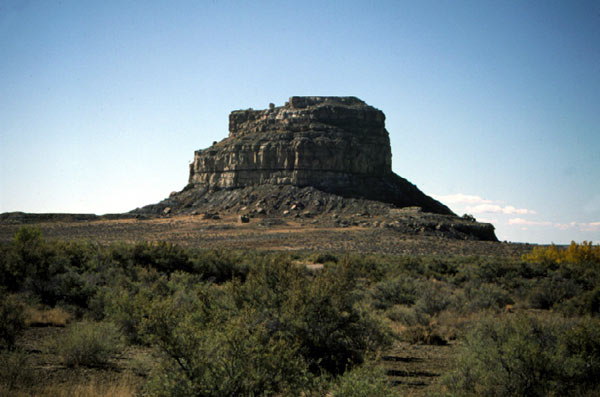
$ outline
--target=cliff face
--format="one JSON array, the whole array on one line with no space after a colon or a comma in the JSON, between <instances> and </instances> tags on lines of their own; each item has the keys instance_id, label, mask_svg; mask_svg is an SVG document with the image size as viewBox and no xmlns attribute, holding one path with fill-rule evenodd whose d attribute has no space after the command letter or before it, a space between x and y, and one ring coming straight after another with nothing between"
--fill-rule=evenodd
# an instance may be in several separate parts
<instances>
[{"instance_id":1,"label":"cliff face","mask_svg":"<svg viewBox=\"0 0 600 397\"><path fill-rule=\"evenodd\" d=\"M241 110L232 112L229 117L229 137L207 149L195 151L194 162L190 166L189 186L212 190L236 188L267 184L280 185L311 186L324 191L344 196L365 198L390 203L399 207L418 206L429 212L453 214L448 208L424 194L415 186L392 172L389 135L385 127L385 115L379 110L354 97L293 97L282 107L271 106L265 110Z\"/></svg>"},{"instance_id":2,"label":"cliff face","mask_svg":"<svg viewBox=\"0 0 600 397\"><path fill-rule=\"evenodd\" d=\"M190 183L207 185L220 188L234 188L260 184L287 184L328 188L345 186L352 182L353 176L383 176L391 173L391 155L389 137L384 125L385 116L382 112L353 97L292 97L285 106L266 110L244 110L231 112L229 119L230 138L205 150L196 151L194 160L190 170Z\"/></svg>"}]
</instances>

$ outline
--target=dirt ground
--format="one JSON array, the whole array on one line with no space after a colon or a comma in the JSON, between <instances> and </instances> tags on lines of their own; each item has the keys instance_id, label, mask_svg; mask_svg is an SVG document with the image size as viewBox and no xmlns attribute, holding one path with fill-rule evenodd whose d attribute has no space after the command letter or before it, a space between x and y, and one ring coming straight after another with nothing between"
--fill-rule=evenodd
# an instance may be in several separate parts
<instances>
[{"instance_id":1,"label":"dirt ground","mask_svg":"<svg viewBox=\"0 0 600 397\"><path fill-rule=\"evenodd\" d=\"M361 220L354 220L356 226L336 227L316 219L262 218L252 218L249 223L240 223L237 217L232 215L217 219L204 219L200 216L184 215L185 216L162 217L143 219L124 219L80 221L55 221L32 223L26 224L40 227L47 238L65 240L88 240L106 244L119 242L166 241L190 247L208 248L274 250L349 252L372 253L402 255L471 255L513 257L518 256L532 249L532 245L524 244L451 239L425 234L405 234L393 229L384 227L360 226ZM22 223L0 222L0 241L10 241Z\"/></svg>"}]
</instances>

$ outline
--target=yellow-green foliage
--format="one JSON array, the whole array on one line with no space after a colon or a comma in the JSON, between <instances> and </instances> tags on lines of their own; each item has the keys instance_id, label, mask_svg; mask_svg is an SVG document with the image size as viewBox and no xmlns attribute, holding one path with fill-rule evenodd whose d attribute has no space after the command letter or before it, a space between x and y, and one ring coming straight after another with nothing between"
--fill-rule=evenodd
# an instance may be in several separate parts
<instances>
[{"instance_id":1,"label":"yellow-green foliage","mask_svg":"<svg viewBox=\"0 0 600 397\"><path fill-rule=\"evenodd\" d=\"M558 265L566 263L574 264L595 263L600 263L600 245L595 246L590 242L584 241L583 243L579 244L573 241L566 249L560 248L553 244L548 247L535 247L531 253L523 255L523 260L531 263L550 264L554 264Z\"/></svg>"}]
</instances>

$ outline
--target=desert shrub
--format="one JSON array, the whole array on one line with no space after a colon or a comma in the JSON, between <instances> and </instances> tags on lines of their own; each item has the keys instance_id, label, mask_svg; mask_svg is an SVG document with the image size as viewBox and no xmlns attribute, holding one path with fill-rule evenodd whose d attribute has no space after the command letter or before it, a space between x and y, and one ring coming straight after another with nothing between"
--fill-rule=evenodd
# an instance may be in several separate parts
<instances>
[{"instance_id":1,"label":"desert shrub","mask_svg":"<svg viewBox=\"0 0 600 397\"><path fill-rule=\"evenodd\" d=\"M556 306L557 309L568 315L585 315L600 316L600 287L597 287L590 291L585 291L576 295Z\"/></svg>"},{"instance_id":2,"label":"desert shrub","mask_svg":"<svg viewBox=\"0 0 600 397\"><path fill-rule=\"evenodd\" d=\"M584 395L600 387L600 380L597 376L600 366L600 321L591 319L567 320L555 317L535 317L517 316L501 318L488 318L479 322L466 337L457 358L454 371L444 377L443 382L452 394L458 396L484 395L495 396L541 396Z\"/></svg>"},{"instance_id":3,"label":"desert shrub","mask_svg":"<svg viewBox=\"0 0 600 397\"><path fill-rule=\"evenodd\" d=\"M449 286L439 282L432 282L428 283L424 283L419 299L415 302L415 311L432 316L438 314L450 306L455 300L451 290Z\"/></svg>"},{"instance_id":4,"label":"desert shrub","mask_svg":"<svg viewBox=\"0 0 600 397\"><path fill-rule=\"evenodd\" d=\"M72 324L64 335L56 339L53 343L52 349L62 358L64 365L72 367L75 366L85 366L89 367L106 366L111 358L119 353L123 347L121 334L118 329L114 324L106 322L97 323L84 321L79 323Z\"/></svg>"},{"instance_id":5,"label":"desert shrub","mask_svg":"<svg viewBox=\"0 0 600 397\"><path fill-rule=\"evenodd\" d=\"M203 251L198 251L193 254L191 259L192 261L193 272L201 275L205 279L219 283L229 281L235 278L243 280L245 279L251 266L258 258L251 252L239 253L241 252L233 252L226 250L207 250Z\"/></svg>"},{"instance_id":6,"label":"desert shrub","mask_svg":"<svg viewBox=\"0 0 600 397\"><path fill-rule=\"evenodd\" d=\"M13 295L9 295L0 290L0 349L14 349L16 338L20 335L25 328L25 317L23 304L16 299Z\"/></svg>"},{"instance_id":7,"label":"desert shrub","mask_svg":"<svg viewBox=\"0 0 600 397\"><path fill-rule=\"evenodd\" d=\"M323 264L328 263L338 263L339 261L338 256L332 253L326 252L324 253L316 253L307 258L311 260L315 263Z\"/></svg>"},{"instance_id":8,"label":"desert shrub","mask_svg":"<svg viewBox=\"0 0 600 397\"><path fill-rule=\"evenodd\" d=\"M148 386L152 393L160 395L242 395L299 394L298 390L311 390L315 376L339 374L364 360L365 355L391 342L390 336L379 320L371 315L367 308L358 304L360 297L355 289L355 272L346 264L333 265L315 274L293 264L289 256L265 256L252 267L245 282L237 279L219 286L208 283L182 288L174 288L157 299L150 299L142 303L141 332L146 342L156 345L163 353L161 370L154 375Z\"/></svg>"},{"instance_id":9,"label":"desert shrub","mask_svg":"<svg viewBox=\"0 0 600 397\"><path fill-rule=\"evenodd\" d=\"M162 353L160 366L152 375L147 387L151 395L178 396L198 395L213 396L296 394L305 387L308 380L307 368L294 343L289 341L280 334L272 331L270 326L260 313L244 310L239 312L233 308L217 288L209 285L191 292L181 290L161 299L156 299L146 304L142 325L142 332L147 341L157 346Z\"/></svg>"},{"instance_id":10,"label":"desert shrub","mask_svg":"<svg viewBox=\"0 0 600 397\"><path fill-rule=\"evenodd\" d=\"M538 309L551 309L554 305L559 304L580 292L580 289L574 281L569 279L566 279L557 274L554 274L548 277L533 281L529 290L527 298L530 307Z\"/></svg>"},{"instance_id":11,"label":"desert shrub","mask_svg":"<svg viewBox=\"0 0 600 397\"><path fill-rule=\"evenodd\" d=\"M57 296L56 300L61 302L63 304L76 306L82 308L87 308L91 299L92 299L97 292L97 286L90 278L88 273L81 274L73 269L70 269L55 276L56 284L56 292Z\"/></svg>"},{"instance_id":12,"label":"desert shrub","mask_svg":"<svg viewBox=\"0 0 600 397\"><path fill-rule=\"evenodd\" d=\"M420 283L416 280L410 277L400 277L402 276L379 282L374 285L371 291L374 306L379 309L386 309L394 305L401 304L405 304L409 305L414 304L419 295Z\"/></svg>"},{"instance_id":13,"label":"desert shrub","mask_svg":"<svg viewBox=\"0 0 600 397\"><path fill-rule=\"evenodd\" d=\"M55 257L57 253L54 246L45 242L41 229L30 227L22 227L16 232L13 242L13 247L15 254L15 263L13 264L14 274L14 279L17 280L17 285L13 286L15 290L23 288L39 297L43 303L53 305L57 302L54 276L62 271L64 264Z\"/></svg>"},{"instance_id":14,"label":"desert shrub","mask_svg":"<svg viewBox=\"0 0 600 397\"><path fill-rule=\"evenodd\" d=\"M578 320L572 325L560 336L559 353L559 357L564 363L561 374L561 385L563 390L567 391L572 390L574 395L580 392L583 394L589 391L596 391L600 390L600 380L598 376L600 373L600 323L599 319L583 318Z\"/></svg>"},{"instance_id":15,"label":"desert shrub","mask_svg":"<svg viewBox=\"0 0 600 397\"><path fill-rule=\"evenodd\" d=\"M0 395L4 395L8 396L13 395L16 389L29 387L35 383L35 371L31 365L27 354L20 350L13 350L9 351L5 350L0 352L0 362L2 363L0 366Z\"/></svg>"},{"instance_id":16,"label":"desert shrub","mask_svg":"<svg viewBox=\"0 0 600 397\"><path fill-rule=\"evenodd\" d=\"M385 258L374 255L352 255L343 258L342 261L343 262L352 269L356 277L361 277L373 281L380 281L387 277L392 266L390 262Z\"/></svg>"},{"instance_id":17,"label":"desert shrub","mask_svg":"<svg viewBox=\"0 0 600 397\"><path fill-rule=\"evenodd\" d=\"M358 304L361 298L357 287L357 271L346 259L339 264L329 266L316 274L313 279L309 279L305 269L298 267L287 261L268 260L252 269L246 282L242 285L237 293L238 305L250 305L263 315L274 330L285 333L290 340L298 341L300 352L308 362L312 371L316 373L326 372L336 374L343 372L347 366L361 363L366 353L381 348L391 342L387 328L365 308Z\"/></svg>"},{"instance_id":18,"label":"desert shrub","mask_svg":"<svg viewBox=\"0 0 600 397\"><path fill-rule=\"evenodd\" d=\"M270 335L264 323L256 324L253 319L255 313L248 313L247 317L237 316L215 327L210 323L199 323L189 316L178 319L165 319L173 332L169 333L159 332L155 333L155 341L161 348L164 357L159 367L152 375L147 387L151 395L164 396L187 396L192 395L213 396L266 395L282 395L297 394L307 386L308 380L305 363L297 353L296 348L284 339Z\"/></svg>"},{"instance_id":19,"label":"desert shrub","mask_svg":"<svg viewBox=\"0 0 600 397\"><path fill-rule=\"evenodd\" d=\"M386 311L386 316L391 320L402 324L406 326L421 325L427 325L430 321L430 316L426 315L423 313L415 311L414 307L409 307L405 305L395 305Z\"/></svg>"},{"instance_id":20,"label":"desert shrub","mask_svg":"<svg viewBox=\"0 0 600 397\"><path fill-rule=\"evenodd\" d=\"M400 392L391 386L385 371L385 369L372 363L366 363L352 369L337 379L329 395L333 397L376 397L401 396Z\"/></svg>"},{"instance_id":21,"label":"desert shrub","mask_svg":"<svg viewBox=\"0 0 600 397\"><path fill-rule=\"evenodd\" d=\"M413 344L436 345L445 345L448 343L445 338L441 335L440 331L434 322L425 325L419 324L406 327L401 333L400 336L403 341Z\"/></svg>"},{"instance_id":22,"label":"desert shrub","mask_svg":"<svg viewBox=\"0 0 600 397\"><path fill-rule=\"evenodd\" d=\"M162 272L185 271L192 271L192 263L186 250L177 245L166 242L160 242L154 243L146 242L136 244L133 248L133 260L135 264L146 267L150 266Z\"/></svg>"},{"instance_id":23,"label":"desert shrub","mask_svg":"<svg viewBox=\"0 0 600 397\"><path fill-rule=\"evenodd\" d=\"M103 290L99 297L103 300L102 304L104 311L104 317L115 324L123 334L128 343L137 344L142 342L140 331L140 325L142 314L141 310L146 299L145 295L137 294L137 292L131 292L124 288L111 288Z\"/></svg>"},{"instance_id":24,"label":"desert shrub","mask_svg":"<svg viewBox=\"0 0 600 397\"><path fill-rule=\"evenodd\" d=\"M26 275L26 271L15 249L13 244L0 244L0 286L5 288L11 292L16 292L22 285Z\"/></svg>"},{"instance_id":25,"label":"desert shrub","mask_svg":"<svg viewBox=\"0 0 600 397\"><path fill-rule=\"evenodd\" d=\"M166 279L158 275L154 269L144 269L137 273L137 280L126 279L122 280L122 284L103 288L97 295L94 301L94 308L96 313L103 309L103 315L96 314L96 318L105 318L116 325L126 338L128 343L135 344L141 344L142 340L140 332L141 326L141 320L144 314L145 306L153 299L162 299L168 292Z\"/></svg>"},{"instance_id":26,"label":"desert shrub","mask_svg":"<svg viewBox=\"0 0 600 397\"><path fill-rule=\"evenodd\" d=\"M95 284L94 280L100 278L98 270L95 265L102 253L98 246L88 243L70 243L47 241L43 238L43 234L39 228L21 227L16 233L12 243L4 249L7 255L1 262L1 281L9 290L26 292L36 297L42 303L53 306L58 302L85 308L89 299L95 294Z\"/></svg>"},{"instance_id":27,"label":"desert shrub","mask_svg":"<svg viewBox=\"0 0 600 397\"><path fill-rule=\"evenodd\" d=\"M424 257L422 263L422 274L427 278L434 277L438 279L445 280L449 276L453 276L457 274L459 270L459 264L456 258L434 257Z\"/></svg>"},{"instance_id":28,"label":"desert shrub","mask_svg":"<svg viewBox=\"0 0 600 397\"><path fill-rule=\"evenodd\" d=\"M482 258L477 261L473 269L473 277L487 283L495 283L504 281L505 278L526 277L530 271L522 267L522 263L502 258Z\"/></svg>"},{"instance_id":29,"label":"desert shrub","mask_svg":"<svg viewBox=\"0 0 600 397\"><path fill-rule=\"evenodd\" d=\"M470 313L488 309L497 310L503 308L509 304L513 304L514 302L509 293L501 287L495 284L490 283L470 282L465 285L463 301L460 305L460 311L464 313Z\"/></svg>"}]
</instances>

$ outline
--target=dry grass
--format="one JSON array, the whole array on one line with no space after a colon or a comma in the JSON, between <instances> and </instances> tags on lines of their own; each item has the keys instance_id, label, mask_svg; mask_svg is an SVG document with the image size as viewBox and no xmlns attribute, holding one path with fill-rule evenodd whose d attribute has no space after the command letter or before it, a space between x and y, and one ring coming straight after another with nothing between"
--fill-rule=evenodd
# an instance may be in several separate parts
<instances>
[{"instance_id":1,"label":"dry grass","mask_svg":"<svg viewBox=\"0 0 600 397\"><path fill-rule=\"evenodd\" d=\"M21 390L9 389L0 384L0 397L27 397L31 396L48 397L96 397L100 396L107 397L128 397L138 395L138 385L135 379L132 375L126 374L112 381L98 380L93 378L86 383L64 384L52 384L25 390Z\"/></svg>"},{"instance_id":2,"label":"dry grass","mask_svg":"<svg viewBox=\"0 0 600 397\"><path fill-rule=\"evenodd\" d=\"M26 319L26 323L28 326L41 327L46 326L65 327L71 319L71 315L63 309L58 307L50 309L40 309L32 307L27 307L25 311Z\"/></svg>"}]
</instances>

